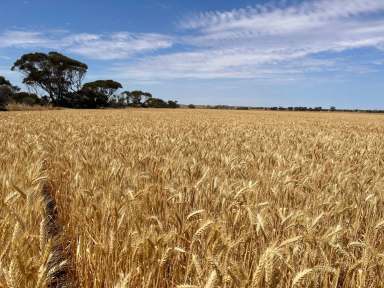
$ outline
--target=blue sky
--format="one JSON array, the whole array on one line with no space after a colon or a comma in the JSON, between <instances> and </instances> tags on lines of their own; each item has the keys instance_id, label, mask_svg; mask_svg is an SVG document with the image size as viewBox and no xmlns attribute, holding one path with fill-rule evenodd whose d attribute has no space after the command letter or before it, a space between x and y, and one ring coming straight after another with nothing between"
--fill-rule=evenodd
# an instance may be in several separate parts
<instances>
[{"instance_id":1,"label":"blue sky","mask_svg":"<svg viewBox=\"0 0 384 288\"><path fill-rule=\"evenodd\" d=\"M126 90L140 89L149 91L158 97L177 100L181 103L265 106L336 106L342 108L384 108L384 0L278 0L274 1L218 0L113 0L109 1L93 0L1 0L0 5L0 73L19 85L22 76L9 70L15 60L24 53L39 51L58 51L87 63L90 67L86 80L111 79L120 81Z\"/></svg>"}]
</instances>

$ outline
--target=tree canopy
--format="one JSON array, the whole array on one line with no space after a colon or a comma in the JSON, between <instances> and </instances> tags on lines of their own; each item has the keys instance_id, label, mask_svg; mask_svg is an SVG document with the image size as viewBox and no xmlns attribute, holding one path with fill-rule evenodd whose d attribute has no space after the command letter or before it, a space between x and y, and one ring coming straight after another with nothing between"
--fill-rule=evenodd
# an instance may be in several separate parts
<instances>
[{"instance_id":1,"label":"tree canopy","mask_svg":"<svg viewBox=\"0 0 384 288\"><path fill-rule=\"evenodd\" d=\"M42 53L29 53L24 55L14 63L12 70L17 70L23 73L24 75L23 83L34 88L39 88L47 92L53 104L58 105L63 102L64 97L69 93L77 91L80 89L82 81L89 67L83 63L63 55L57 52L49 52L48 54Z\"/></svg>"},{"instance_id":2,"label":"tree canopy","mask_svg":"<svg viewBox=\"0 0 384 288\"><path fill-rule=\"evenodd\" d=\"M138 107L142 107L147 100L151 98L152 98L152 94L148 92L144 92L140 90L133 90L135 91L128 92L127 95L130 101L129 101L133 106ZM144 101L144 102L141 101L145 100Z\"/></svg>"},{"instance_id":3,"label":"tree canopy","mask_svg":"<svg viewBox=\"0 0 384 288\"><path fill-rule=\"evenodd\" d=\"M98 80L96 81L90 82L83 85L84 90L85 89L89 89L102 94L109 96L109 97L113 95L118 89L122 88L122 87L121 83L111 80Z\"/></svg>"}]
</instances>

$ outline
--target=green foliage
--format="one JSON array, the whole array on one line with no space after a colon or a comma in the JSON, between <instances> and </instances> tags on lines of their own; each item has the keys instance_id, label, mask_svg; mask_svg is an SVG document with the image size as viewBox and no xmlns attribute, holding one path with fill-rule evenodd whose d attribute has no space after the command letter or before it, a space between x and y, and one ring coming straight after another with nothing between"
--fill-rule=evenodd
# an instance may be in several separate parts
<instances>
[{"instance_id":1,"label":"green foliage","mask_svg":"<svg viewBox=\"0 0 384 288\"><path fill-rule=\"evenodd\" d=\"M20 90L20 88L11 84L11 82L4 77L0 75L0 86L8 86L12 91L16 92Z\"/></svg>"},{"instance_id":2,"label":"green foliage","mask_svg":"<svg viewBox=\"0 0 384 288\"><path fill-rule=\"evenodd\" d=\"M90 108L88 109L100 108L109 106L109 100L108 96L102 93L96 91L92 89L86 88L83 87L82 89L74 93L72 93L68 94L65 98L65 102L64 106L72 108Z\"/></svg>"},{"instance_id":3,"label":"green foliage","mask_svg":"<svg viewBox=\"0 0 384 288\"><path fill-rule=\"evenodd\" d=\"M42 103L41 99L35 94L34 93L22 92L17 92L19 93L14 93L12 96L12 101L19 104L33 105L40 104Z\"/></svg>"},{"instance_id":4,"label":"green foliage","mask_svg":"<svg viewBox=\"0 0 384 288\"><path fill-rule=\"evenodd\" d=\"M0 85L0 109L1 111L5 110L5 106L7 105L11 98L12 94L12 89L7 85Z\"/></svg>"},{"instance_id":5,"label":"green foliage","mask_svg":"<svg viewBox=\"0 0 384 288\"><path fill-rule=\"evenodd\" d=\"M156 108L178 108L179 106L177 103L177 101L167 101L167 102L161 99L157 98L148 98L144 104L145 107Z\"/></svg>"},{"instance_id":6,"label":"green foliage","mask_svg":"<svg viewBox=\"0 0 384 288\"><path fill-rule=\"evenodd\" d=\"M90 90L106 95L110 97L120 88L122 88L122 85L118 82L111 80L96 80L98 81L91 82L84 84L83 88Z\"/></svg>"},{"instance_id":7,"label":"green foliage","mask_svg":"<svg viewBox=\"0 0 384 288\"><path fill-rule=\"evenodd\" d=\"M6 79L4 78L6 77L0 76L0 87L1 85L12 86L12 84Z\"/></svg>"},{"instance_id":8,"label":"green foliage","mask_svg":"<svg viewBox=\"0 0 384 288\"><path fill-rule=\"evenodd\" d=\"M146 100L145 105L146 107L157 108L167 108L168 106L168 105L164 100L157 98L150 98Z\"/></svg>"},{"instance_id":9,"label":"green foliage","mask_svg":"<svg viewBox=\"0 0 384 288\"><path fill-rule=\"evenodd\" d=\"M106 107L112 104L114 100L112 97L117 90L122 87L121 83L111 80L99 80L90 82L83 85L82 89L76 93L72 94L72 98L68 106L79 108L97 108Z\"/></svg>"},{"instance_id":10,"label":"green foliage","mask_svg":"<svg viewBox=\"0 0 384 288\"><path fill-rule=\"evenodd\" d=\"M171 108L179 108L179 103L178 105L177 101L175 101L169 100L168 103L168 107Z\"/></svg>"},{"instance_id":11,"label":"green foliage","mask_svg":"<svg viewBox=\"0 0 384 288\"><path fill-rule=\"evenodd\" d=\"M0 110L5 110L5 106L11 101L13 96L15 92L19 90L20 89L16 86L13 86L10 81L8 81L5 77L1 76L0 77Z\"/></svg>"},{"instance_id":12,"label":"green foliage","mask_svg":"<svg viewBox=\"0 0 384 288\"><path fill-rule=\"evenodd\" d=\"M144 92L140 90L135 90L131 92L129 92L130 103L135 107L145 107L145 103L149 100L148 99L152 98L152 94L147 92Z\"/></svg>"}]
</instances>

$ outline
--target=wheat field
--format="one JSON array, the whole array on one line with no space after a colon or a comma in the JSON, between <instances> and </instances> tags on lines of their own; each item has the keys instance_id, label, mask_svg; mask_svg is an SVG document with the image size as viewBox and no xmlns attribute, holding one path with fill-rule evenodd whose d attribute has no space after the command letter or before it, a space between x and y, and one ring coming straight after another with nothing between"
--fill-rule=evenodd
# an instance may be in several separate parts
<instances>
[{"instance_id":1,"label":"wheat field","mask_svg":"<svg viewBox=\"0 0 384 288\"><path fill-rule=\"evenodd\" d=\"M193 110L127 110L76 111L72 110L0 113L0 287L180 287L384 287L384 116L365 114Z\"/></svg>"}]
</instances>

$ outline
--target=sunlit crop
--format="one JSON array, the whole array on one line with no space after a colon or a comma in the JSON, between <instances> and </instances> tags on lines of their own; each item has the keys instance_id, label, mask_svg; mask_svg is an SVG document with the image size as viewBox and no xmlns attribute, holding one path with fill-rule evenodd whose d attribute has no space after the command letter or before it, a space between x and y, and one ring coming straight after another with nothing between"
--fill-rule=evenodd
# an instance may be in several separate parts
<instances>
[{"instance_id":1,"label":"sunlit crop","mask_svg":"<svg viewBox=\"0 0 384 288\"><path fill-rule=\"evenodd\" d=\"M0 114L0 287L255 287L382 287L384 283L384 116L365 114L192 110L126 110L8 112Z\"/></svg>"}]
</instances>

